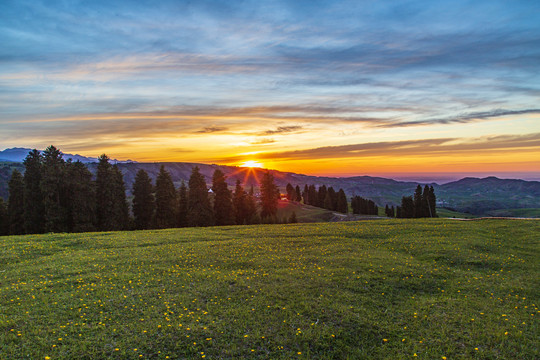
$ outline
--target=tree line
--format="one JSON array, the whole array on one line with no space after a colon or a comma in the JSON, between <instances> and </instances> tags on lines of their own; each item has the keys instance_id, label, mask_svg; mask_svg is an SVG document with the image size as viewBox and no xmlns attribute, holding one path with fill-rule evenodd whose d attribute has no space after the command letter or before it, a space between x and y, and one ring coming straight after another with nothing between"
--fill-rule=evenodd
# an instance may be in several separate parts
<instances>
[{"instance_id":1,"label":"tree line","mask_svg":"<svg viewBox=\"0 0 540 360\"><path fill-rule=\"evenodd\" d=\"M50 146L42 153L33 149L24 160L25 171L23 176L18 170L14 170L9 181L9 195L7 204L0 197L0 235L33 234L49 232L78 232L221 225L268 223L277 223L277 203L280 193L272 175L268 172L263 175L260 186L260 201L256 197L252 186L247 192L238 180L234 192L228 189L225 176L219 168L214 172L210 192L198 167L193 167L187 187L183 182L177 190L169 174L162 165L154 186L145 170L138 170L133 187L133 198L130 212L123 176L116 165L112 165L106 155L99 156L95 179L86 166L80 162L65 161L57 148Z\"/></svg>"},{"instance_id":2,"label":"tree line","mask_svg":"<svg viewBox=\"0 0 540 360\"><path fill-rule=\"evenodd\" d=\"M287 189L287 199L299 202L303 200L304 204L342 213L348 213L348 202L344 190L340 188L337 192L331 187L326 188L326 185L321 185L318 189L313 185L305 185L302 193L298 185L294 189L291 184L287 184L286 191Z\"/></svg>"},{"instance_id":3,"label":"tree line","mask_svg":"<svg viewBox=\"0 0 540 360\"><path fill-rule=\"evenodd\" d=\"M418 184L413 196L403 196L401 202L401 206L397 206L395 216L398 218L415 218L434 217L438 217L436 209L436 197L433 186L426 185L423 189L421 185Z\"/></svg>"}]
</instances>

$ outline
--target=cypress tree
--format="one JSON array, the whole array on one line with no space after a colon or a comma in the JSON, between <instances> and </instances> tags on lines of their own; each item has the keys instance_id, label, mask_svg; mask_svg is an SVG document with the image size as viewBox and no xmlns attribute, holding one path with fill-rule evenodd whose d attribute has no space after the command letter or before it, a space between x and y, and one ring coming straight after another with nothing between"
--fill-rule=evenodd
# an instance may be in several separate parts
<instances>
[{"instance_id":1,"label":"cypress tree","mask_svg":"<svg viewBox=\"0 0 540 360\"><path fill-rule=\"evenodd\" d=\"M307 205L309 204L309 188L307 184L304 186L304 190L302 194L304 204Z\"/></svg>"},{"instance_id":2,"label":"cypress tree","mask_svg":"<svg viewBox=\"0 0 540 360\"><path fill-rule=\"evenodd\" d=\"M318 191L317 202L317 206L322 207L320 208L325 208L325 206L324 204L327 192L327 187L324 185L323 185L319 187Z\"/></svg>"},{"instance_id":3,"label":"cypress tree","mask_svg":"<svg viewBox=\"0 0 540 360\"><path fill-rule=\"evenodd\" d=\"M16 168L12 173L8 184L9 194L7 212L8 210L9 226L9 234L13 235L24 234L24 184L22 175Z\"/></svg>"},{"instance_id":4,"label":"cypress tree","mask_svg":"<svg viewBox=\"0 0 540 360\"><path fill-rule=\"evenodd\" d=\"M324 209L333 210L333 203L331 193L327 191L323 204Z\"/></svg>"},{"instance_id":5,"label":"cypress tree","mask_svg":"<svg viewBox=\"0 0 540 360\"><path fill-rule=\"evenodd\" d=\"M429 202L430 193L429 195L430 190L428 185L426 184L424 187L422 195L422 208L423 216L426 217L433 217L432 214Z\"/></svg>"},{"instance_id":6,"label":"cypress tree","mask_svg":"<svg viewBox=\"0 0 540 360\"><path fill-rule=\"evenodd\" d=\"M211 205L208 196L208 191L205 180L198 167L196 165L192 170L189 182L188 211L189 215L188 222L190 226L212 226L215 222Z\"/></svg>"},{"instance_id":7,"label":"cypress tree","mask_svg":"<svg viewBox=\"0 0 540 360\"><path fill-rule=\"evenodd\" d=\"M302 196L301 191L299 185L297 185L295 189L296 196L295 201L300 202L302 201Z\"/></svg>"},{"instance_id":8,"label":"cypress tree","mask_svg":"<svg viewBox=\"0 0 540 360\"><path fill-rule=\"evenodd\" d=\"M188 195L187 188L183 180L178 192L178 197L177 220L177 227L184 227L188 226Z\"/></svg>"},{"instance_id":9,"label":"cypress tree","mask_svg":"<svg viewBox=\"0 0 540 360\"><path fill-rule=\"evenodd\" d=\"M215 225L233 225L235 222L235 217L231 193L227 185L225 176L221 170L216 169L213 175L212 188L214 192L214 206Z\"/></svg>"},{"instance_id":10,"label":"cypress tree","mask_svg":"<svg viewBox=\"0 0 540 360\"><path fill-rule=\"evenodd\" d=\"M412 217L419 218L424 217L424 203L422 200L422 189L421 185L417 185L414 195L414 201L413 199L414 205L414 216Z\"/></svg>"},{"instance_id":11,"label":"cypress tree","mask_svg":"<svg viewBox=\"0 0 540 360\"><path fill-rule=\"evenodd\" d=\"M431 211L431 216L434 217L438 217L437 211L436 208L436 197L433 186L431 186L429 190L428 196L428 200L427 202L429 207Z\"/></svg>"},{"instance_id":12,"label":"cypress tree","mask_svg":"<svg viewBox=\"0 0 540 360\"><path fill-rule=\"evenodd\" d=\"M68 230L76 232L86 232L95 230L95 196L94 185L92 181L92 174L82 162L78 161L74 163L68 161L66 164L66 180L69 193L68 210Z\"/></svg>"},{"instance_id":13,"label":"cypress tree","mask_svg":"<svg viewBox=\"0 0 540 360\"><path fill-rule=\"evenodd\" d=\"M267 172L263 175L260 186L261 194L261 218L265 219L268 218L275 218L277 211L278 198L279 190L275 184L273 175Z\"/></svg>"},{"instance_id":14,"label":"cypress tree","mask_svg":"<svg viewBox=\"0 0 540 360\"><path fill-rule=\"evenodd\" d=\"M7 206L2 197L0 197L0 236L7 235L9 234L9 219L7 210Z\"/></svg>"},{"instance_id":15,"label":"cypress tree","mask_svg":"<svg viewBox=\"0 0 540 360\"><path fill-rule=\"evenodd\" d=\"M336 211L337 209L337 194L333 188L334 187L329 187L327 191L327 192L330 196L331 202L331 206L329 209L329 210Z\"/></svg>"},{"instance_id":16,"label":"cypress tree","mask_svg":"<svg viewBox=\"0 0 540 360\"><path fill-rule=\"evenodd\" d=\"M287 199L290 201L295 201L296 196L296 192L294 187L289 183L287 183L286 187Z\"/></svg>"},{"instance_id":17,"label":"cypress tree","mask_svg":"<svg viewBox=\"0 0 540 360\"><path fill-rule=\"evenodd\" d=\"M43 159L39 151L34 148L27 156L24 160L25 170L23 181L24 181L24 202L25 232L29 234L44 233L44 201L41 189Z\"/></svg>"},{"instance_id":18,"label":"cypress tree","mask_svg":"<svg viewBox=\"0 0 540 360\"><path fill-rule=\"evenodd\" d=\"M314 185L310 185L308 188L308 200L309 205L316 206L318 206L318 193Z\"/></svg>"},{"instance_id":19,"label":"cypress tree","mask_svg":"<svg viewBox=\"0 0 540 360\"><path fill-rule=\"evenodd\" d=\"M156 180L155 211L155 224L157 228L170 228L175 226L177 222L176 213L177 203L176 194L176 190L169 172L165 170L164 165L161 165L159 174Z\"/></svg>"},{"instance_id":20,"label":"cypress tree","mask_svg":"<svg viewBox=\"0 0 540 360\"><path fill-rule=\"evenodd\" d=\"M346 196L344 191L342 190L344 189L339 189L337 197L337 211L343 213L348 213L348 205Z\"/></svg>"},{"instance_id":21,"label":"cypress tree","mask_svg":"<svg viewBox=\"0 0 540 360\"><path fill-rule=\"evenodd\" d=\"M153 218L155 209L155 202L152 182L146 171L141 169L137 172L133 186L133 196L132 210L135 222L135 227L138 229L147 229L151 228Z\"/></svg>"},{"instance_id":22,"label":"cypress tree","mask_svg":"<svg viewBox=\"0 0 540 360\"><path fill-rule=\"evenodd\" d=\"M62 153L58 149L51 145L43 153L43 168L41 182L41 190L43 194L45 229L48 232L64 232L69 231L68 216L69 207L68 200L68 191L66 181L66 168Z\"/></svg>"},{"instance_id":23,"label":"cypress tree","mask_svg":"<svg viewBox=\"0 0 540 360\"><path fill-rule=\"evenodd\" d=\"M409 196L405 197L402 197L401 208L401 217L404 218L414 218L415 216L415 206L414 202L413 197Z\"/></svg>"}]
</instances>

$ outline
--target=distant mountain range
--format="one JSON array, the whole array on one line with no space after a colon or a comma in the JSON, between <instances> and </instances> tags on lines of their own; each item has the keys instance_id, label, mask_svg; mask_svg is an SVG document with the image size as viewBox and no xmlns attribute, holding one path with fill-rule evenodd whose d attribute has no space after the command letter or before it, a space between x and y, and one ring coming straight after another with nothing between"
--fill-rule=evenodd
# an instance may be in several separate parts
<instances>
[{"instance_id":1,"label":"distant mountain range","mask_svg":"<svg viewBox=\"0 0 540 360\"><path fill-rule=\"evenodd\" d=\"M288 182L303 189L306 184L333 186L336 190L342 187L348 197L356 195L371 199L380 206L391 205L400 205L401 197L412 195L419 182L398 181L380 177L362 176L338 178L334 177L322 177L254 168L244 168L229 166L179 162L169 163L152 163L118 162L118 166L124 176L127 191L130 195L135 176L140 169L144 169L154 182L162 164L169 172L177 188L183 182L187 184L193 167L198 165L208 184L211 184L212 175L218 167L227 177L228 184L233 187L238 179L247 187L257 185L258 181L266 171L270 171L274 176L276 183L283 193ZM434 187L438 202L438 206L475 215L488 216L492 215L503 216L526 216L540 213L540 181L511 180L488 177L486 178L466 178L441 185L434 183L428 184ZM5 158L4 154L9 150L12 155L7 161L0 165L0 196L7 198L7 185L13 169L25 170L21 162L30 150L16 148L0 151L0 159ZM91 172L95 174L97 167L97 159L65 154L64 159L70 158L86 163ZM20 154L16 158L15 153Z\"/></svg>"},{"instance_id":2,"label":"distant mountain range","mask_svg":"<svg viewBox=\"0 0 540 360\"><path fill-rule=\"evenodd\" d=\"M0 161L9 162L21 162L25 159L28 154L32 149L26 148L16 148L11 148L0 151ZM72 161L79 161L83 163L89 163L98 162L97 158L90 157L86 157L81 155L75 154L63 154L63 157L65 160L72 159ZM136 162L129 160L125 161L121 161L114 159L110 161L113 163L127 163ZM41 153L44 150L40 150Z\"/></svg>"}]
</instances>

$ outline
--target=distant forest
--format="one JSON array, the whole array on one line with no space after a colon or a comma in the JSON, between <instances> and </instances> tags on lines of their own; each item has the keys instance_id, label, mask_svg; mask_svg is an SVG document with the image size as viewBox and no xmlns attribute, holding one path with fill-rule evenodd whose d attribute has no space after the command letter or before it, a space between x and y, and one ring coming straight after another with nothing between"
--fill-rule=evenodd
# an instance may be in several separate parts
<instances>
[{"instance_id":1,"label":"distant forest","mask_svg":"<svg viewBox=\"0 0 540 360\"><path fill-rule=\"evenodd\" d=\"M44 151L32 150L24 160L24 175L15 168L8 183L9 193L7 205L0 196L0 235L33 234L52 232L75 232L170 228L176 227L298 222L294 213L287 219L277 219L277 203L281 195L271 172L264 173L259 185L259 193L255 194L252 185L248 191L238 179L234 191L229 190L224 173L219 168L214 171L210 190L197 166L193 167L187 186L184 182L176 189L169 173L162 165L154 185L146 170L140 169L137 173L131 191L133 195L130 210L123 176L117 165L112 164L106 155L99 156L95 178L85 165L79 161L64 160L61 151L52 145ZM347 214L349 205L343 188L336 191L331 187L308 185L301 191L299 186L294 187L289 183L286 188L286 196L288 200L315 206ZM402 197L402 204L396 208L386 205L385 214L390 217L436 217L434 189L426 185L423 191L419 184L414 196ZM353 214L378 215L378 209L373 201L355 196L350 200Z\"/></svg>"}]
</instances>

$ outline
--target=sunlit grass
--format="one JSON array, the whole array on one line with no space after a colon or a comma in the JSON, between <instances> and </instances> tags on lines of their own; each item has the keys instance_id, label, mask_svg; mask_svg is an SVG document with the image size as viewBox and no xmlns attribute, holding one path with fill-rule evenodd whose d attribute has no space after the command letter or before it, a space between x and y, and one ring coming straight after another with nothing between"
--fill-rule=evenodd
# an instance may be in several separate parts
<instances>
[{"instance_id":1,"label":"sunlit grass","mask_svg":"<svg viewBox=\"0 0 540 360\"><path fill-rule=\"evenodd\" d=\"M213 359L264 358L386 358L390 359L421 358L538 359L539 245L540 221L500 220L467 222L437 219L433 220L386 220L343 223L270 225L126 232L0 237L0 359L65 359L130 358L134 359L199 358Z\"/></svg>"}]
</instances>

